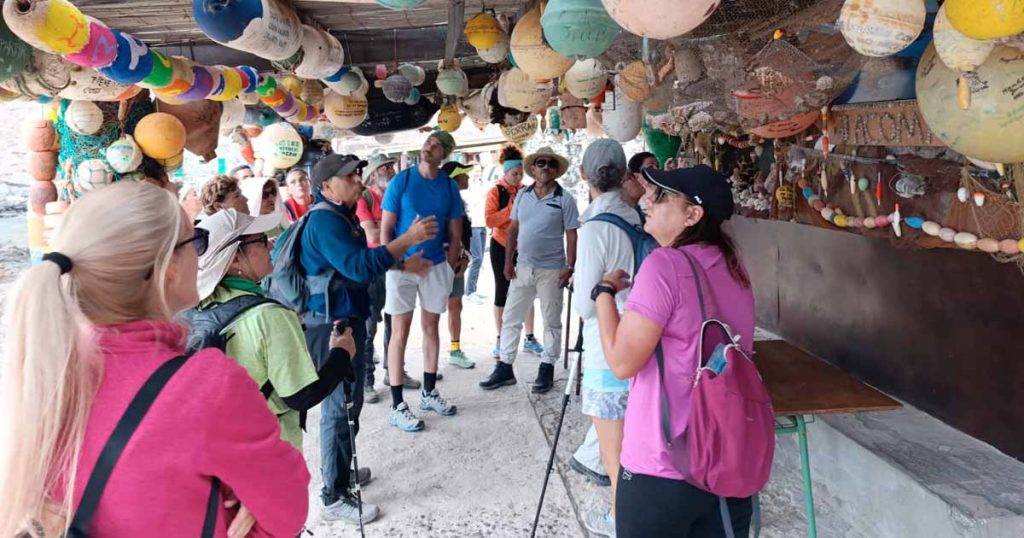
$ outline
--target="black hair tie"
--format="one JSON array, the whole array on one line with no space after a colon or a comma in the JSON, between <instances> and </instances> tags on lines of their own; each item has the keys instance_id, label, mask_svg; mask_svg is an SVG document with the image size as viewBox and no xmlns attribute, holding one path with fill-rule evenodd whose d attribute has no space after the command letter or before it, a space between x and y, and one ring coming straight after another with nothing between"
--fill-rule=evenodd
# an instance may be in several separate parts
<instances>
[{"instance_id":1,"label":"black hair tie","mask_svg":"<svg viewBox=\"0 0 1024 538\"><path fill-rule=\"evenodd\" d=\"M73 262L69 257L61 253L55 251L45 254L42 258L43 261L49 261L55 263L60 269L62 275L70 272L73 267Z\"/></svg>"}]
</instances>

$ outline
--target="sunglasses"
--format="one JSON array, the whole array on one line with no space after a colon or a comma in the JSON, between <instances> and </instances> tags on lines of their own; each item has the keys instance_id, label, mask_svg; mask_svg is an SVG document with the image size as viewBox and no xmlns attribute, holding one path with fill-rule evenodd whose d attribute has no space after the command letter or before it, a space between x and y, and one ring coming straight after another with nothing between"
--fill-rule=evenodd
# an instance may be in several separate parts
<instances>
[{"instance_id":1,"label":"sunglasses","mask_svg":"<svg viewBox=\"0 0 1024 538\"><path fill-rule=\"evenodd\" d=\"M559 166L559 162L554 159L536 159L533 164L536 168L550 168L557 169Z\"/></svg>"},{"instance_id":2,"label":"sunglasses","mask_svg":"<svg viewBox=\"0 0 1024 538\"><path fill-rule=\"evenodd\" d=\"M175 250L188 244L192 243L198 256L204 255L209 246L209 231L203 228L195 228L193 237L189 239L179 242L174 246Z\"/></svg>"},{"instance_id":3,"label":"sunglasses","mask_svg":"<svg viewBox=\"0 0 1024 538\"><path fill-rule=\"evenodd\" d=\"M262 235L256 238L243 241L239 240L239 247L243 248L249 245L259 244L265 247L269 247L269 240L266 235Z\"/></svg>"}]
</instances>

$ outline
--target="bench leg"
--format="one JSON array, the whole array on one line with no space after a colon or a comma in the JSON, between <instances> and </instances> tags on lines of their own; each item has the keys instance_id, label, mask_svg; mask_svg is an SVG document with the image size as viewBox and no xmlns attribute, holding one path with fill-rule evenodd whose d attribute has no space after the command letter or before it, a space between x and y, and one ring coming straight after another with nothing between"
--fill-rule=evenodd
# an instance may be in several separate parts
<instances>
[{"instance_id":1,"label":"bench leg","mask_svg":"<svg viewBox=\"0 0 1024 538\"><path fill-rule=\"evenodd\" d=\"M804 492L806 514L808 529L808 536L811 538L816 538L816 525L814 503L809 459L809 455L805 420L803 416L795 416L798 436Z\"/></svg>"}]
</instances>

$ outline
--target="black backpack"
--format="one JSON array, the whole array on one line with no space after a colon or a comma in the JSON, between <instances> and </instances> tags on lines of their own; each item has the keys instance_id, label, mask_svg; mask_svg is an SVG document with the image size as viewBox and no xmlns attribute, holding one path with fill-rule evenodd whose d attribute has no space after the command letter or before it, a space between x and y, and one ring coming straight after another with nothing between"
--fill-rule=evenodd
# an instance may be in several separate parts
<instances>
[{"instance_id":1,"label":"black backpack","mask_svg":"<svg viewBox=\"0 0 1024 538\"><path fill-rule=\"evenodd\" d=\"M192 309L185 312L184 317L188 320L190 329L187 337L186 352L190 354L206 348L215 348L225 352L227 344L232 335L225 334L225 329L245 313L252 309L265 304L273 304L283 307L280 303L272 299L256 295L245 294L229 300L223 303L215 303L204 309ZM269 398L274 389L269 379L260 389L265 399Z\"/></svg>"}]
</instances>

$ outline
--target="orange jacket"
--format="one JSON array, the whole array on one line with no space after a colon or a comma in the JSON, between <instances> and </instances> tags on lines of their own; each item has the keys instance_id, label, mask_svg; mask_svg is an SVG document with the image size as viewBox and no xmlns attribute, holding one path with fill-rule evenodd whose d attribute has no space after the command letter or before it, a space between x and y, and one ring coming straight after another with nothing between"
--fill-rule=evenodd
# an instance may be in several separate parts
<instances>
[{"instance_id":1,"label":"orange jacket","mask_svg":"<svg viewBox=\"0 0 1024 538\"><path fill-rule=\"evenodd\" d=\"M488 191L485 204L485 222L487 227L493 229L492 236L496 242L503 246L507 246L507 235L511 220L511 212L514 201L519 191L523 188L523 184L513 187L502 178ZM500 208L500 195L498 191L502 188L509 193L509 200L506 206Z\"/></svg>"}]
</instances>

